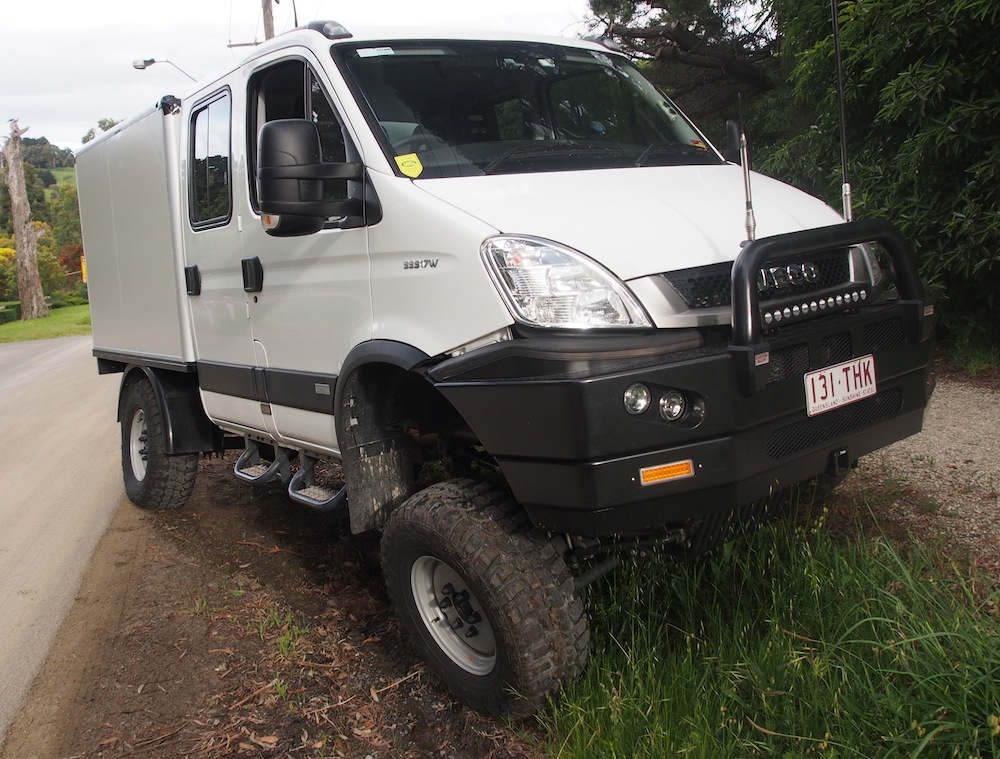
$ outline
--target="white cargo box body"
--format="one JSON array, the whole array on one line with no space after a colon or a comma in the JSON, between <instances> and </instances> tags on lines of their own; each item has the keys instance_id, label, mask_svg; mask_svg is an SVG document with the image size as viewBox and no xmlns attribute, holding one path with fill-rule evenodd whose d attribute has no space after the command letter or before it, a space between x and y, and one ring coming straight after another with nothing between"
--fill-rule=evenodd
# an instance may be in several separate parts
<instances>
[{"instance_id":1,"label":"white cargo box body","mask_svg":"<svg viewBox=\"0 0 1000 759\"><path fill-rule=\"evenodd\" d=\"M78 152L76 167L79 184L88 190L80 193L81 226L87 259L89 295L95 353L142 356L145 363L186 364L195 361L187 294L179 291L178 283L183 282L183 253L175 247L172 225L177 222L178 196L175 183L176 169L168 170L169 161L174 161L178 139L172 120L158 106L122 124ZM166 108L175 101L165 98Z\"/></svg>"}]
</instances>

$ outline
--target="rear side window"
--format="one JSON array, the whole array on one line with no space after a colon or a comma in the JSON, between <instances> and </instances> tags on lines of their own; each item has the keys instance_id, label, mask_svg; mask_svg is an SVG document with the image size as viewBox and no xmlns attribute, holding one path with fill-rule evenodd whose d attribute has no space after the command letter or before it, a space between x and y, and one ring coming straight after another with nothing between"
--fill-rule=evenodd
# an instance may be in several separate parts
<instances>
[{"instance_id":1,"label":"rear side window","mask_svg":"<svg viewBox=\"0 0 1000 759\"><path fill-rule=\"evenodd\" d=\"M192 226L198 228L223 224L230 220L232 205L230 158L230 148L231 100L229 92L225 91L195 109L192 115L192 127L190 187L190 211Z\"/></svg>"}]
</instances>

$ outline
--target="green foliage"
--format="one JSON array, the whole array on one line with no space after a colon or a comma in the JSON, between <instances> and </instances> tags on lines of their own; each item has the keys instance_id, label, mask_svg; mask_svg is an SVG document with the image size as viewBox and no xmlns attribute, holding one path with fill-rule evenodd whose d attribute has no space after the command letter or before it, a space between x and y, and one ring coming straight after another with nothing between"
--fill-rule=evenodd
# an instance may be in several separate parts
<instances>
[{"instance_id":1,"label":"green foliage","mask_svg":"<svg viewBox=\"0 0 1000 759\"><path fill-rule=\"evenodd\" d=\"M16 265L16 251L11 240L9 245L4 245L5 240L0 239L0 302L7 301L16 301L18 295ZM19 312L17 318L21 318Z\"/></svg>"},{"instance_id":2,"label":"green foliage","mask_svg":"<svg viewBox=\"0 0 1000 759\"><path fill-rule=\"evenodd\" d=\"M10 302L4 303L0 302L0 325L19 320L21 315L20 304L17 302Z\"/></svg>"},{"instance_id":3,"label":"green foliage","mask_svg":"<svg viewBox=\"0 0 1000 759\"><path fill-rule=\"evenodd\" d=\"M808 531L781 524L688 565L641 564L624 568L589 590L592 623L591 659L586 673L543 718L553 755L564 757L750 757L996 756L1000 748L1000 652L995 621L987 613L989 604L974 593L972 579L942 563L935 548L918 546L903 557L885 540L840 545L821 527Z\"/></svg>"},{"instance_id":4,"label":"green foliage","mask_svg":"<svg viewBox=\"0 0 1000 759\"><path fill-rule=\"evenodd\" d=\"M39 178L38 170L30 163L24 162L25 187L33 220L49 221L49 207L45 199L45 189ZM6 183L7 168L0 172L0 234L11 235L13 228L10 195Z\"/></svg>"},{"instance_id":5,"label":"green foliage","mask_svg":"<svg viewBox=\"0 0 1000 759\"><path fill-rule=\"evenodd\" d=\"M35 138L22 137L22 148L24 160L41 169L52 169L66 167L71 167L75 165L75 157L72 150L68 148L60 148L50 143L45 137Z\"/></svg>"},{"instance_id":6,"label":"green foliage","mask_svg":"<svg viewBox=\"0 0 1000 759\"><path fill-rule=\"evenodd\" d=\"M82 246L82 240L77 190L75 186L65 186L58 189L51 202L51 220L56 247L61 250L69 246Z\"/></svg>"},{"instance_id":7,"label":"green foliage","mask_svg":"<svg viewBox=\"0 0 1000 759\"><path fill-rule=\"evenodd\" d=\"M1000 284L1000 90L1000 72L995 65L996 48L993 29L1000 16L1000 5L982 0L950 0L944 4L927 0L856 0L840 4L851 178L857 216L883 216L899 226L917 254L926 283L940 300L943 325L955 336L962 339L995 332ZM833 50L828 4L811 0L785 13L783 54L794 58L790 93L784 100L812 122L806 130L798 120L796 133L758 143L759 167L822 195L839 208L839 152ZM764 125L783 116L776 102L760 101L755 115Z\"/></svg>"},{"instance_id":8,"label":"green foliage","mask_svg":"<svg viewBox=\"0 0 1000 759\"><path fill-rule=\"evenodd\" d=\"M103 118L98 120L97 126L102 132L106 132L119 123L121 121L110 118ZM81 141L84 144L93 140L97 134L96 129L92 127L82 136Z\"/></svg>"}]
</instances>

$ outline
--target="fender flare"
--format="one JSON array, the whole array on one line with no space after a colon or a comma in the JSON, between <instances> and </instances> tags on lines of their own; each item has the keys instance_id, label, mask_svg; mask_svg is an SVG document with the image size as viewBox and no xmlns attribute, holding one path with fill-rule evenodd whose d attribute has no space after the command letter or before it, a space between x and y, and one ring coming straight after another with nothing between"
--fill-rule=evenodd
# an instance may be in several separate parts
<instances>
[{"instance_id":1,"label":"fender flare","mask_svg":"<svg viewBox=\"0 0 1000 759\"><path fill-rule=\"evenodd\" d=\"M205 451L220 451L224 449L223 432L211 422L205 413L200 397L197 373L160 370L148 366L130 364L124 370L119 392L118 421L122 422L123 402L127 388L140 376L150 382L162 415L165 453L170 454L199 453Z\"/></svg>"},{"instance_id":2,"label":"fender flare","mask_svg":"<svg viewBox=\"0 0 1000 759\"><path fill-rule=\"evenodd\" d=\"M344 444L340 439L341 421L344 391L352 375L364 365L374 363L387 364L410 372L420 365L428 361L430 357L422 351L408 344L389 340L373 340L359 344L352 349L345 359L338 377L335 391L334 410L339 444Z\"/></svg>"}]
</instances>

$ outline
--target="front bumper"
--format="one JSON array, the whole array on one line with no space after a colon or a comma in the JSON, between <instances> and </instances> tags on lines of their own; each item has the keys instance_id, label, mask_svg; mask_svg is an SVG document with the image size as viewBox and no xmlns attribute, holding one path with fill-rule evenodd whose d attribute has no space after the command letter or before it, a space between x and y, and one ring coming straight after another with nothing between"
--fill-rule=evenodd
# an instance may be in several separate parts
<instances>
[{"instance_id":1,"label":"front bumper","mask_svg":"<svg viewBox=\"0 0 1000 759\"><path fill-rule=\"evenodd\" d=\"M734 267L734 344L704 345L696 333L650 335L644 338L540 338L504 343L441 363L429 373L436 386L460 413L498 463L514 495L538 527L556 532L590 536L651 532L733 510L825 473L834 473L865 454L920 431L929 392L933 311L920 289L910 262L891 249L901 298L796 324L768 334L743 322L760 317L760 309L744 280L757 272L759 262L783 255L751 250L751 267ZM810 418L807 414L803 374L865 355L874 355L878 394ZM698 425L665 422L653 406L642 415L629 415L623 404L624 391L636 381L647 385L656 399L671 387L701 400L705 412ZM645 486L639 478L644 468L692 460L694 476ZM851 234L869 235L873 230L865 226Z\"/></svg>"}]
</instances>

